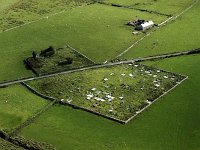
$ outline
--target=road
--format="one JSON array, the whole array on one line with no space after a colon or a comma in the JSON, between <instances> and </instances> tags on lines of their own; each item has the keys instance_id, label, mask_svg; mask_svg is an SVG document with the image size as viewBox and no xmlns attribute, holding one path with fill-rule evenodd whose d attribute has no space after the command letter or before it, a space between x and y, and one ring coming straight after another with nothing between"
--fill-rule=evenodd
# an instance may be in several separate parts
<instances>
[{"instance_id":1,"label":"road","mask_svg":"<svg viewBox=\"0 0 200 150\"><path fill-rule=\"evenodd\" d=\"M0 88L2 88L10 85L17 84L23 82L31 81L41 79L55 76L60 75L72 73L81 71L85 71L85 70L101 68L105 67L109 67L122 64L134 63L138 62L149 61L157 59L162 59L172 57L177 57L179 56L192 54L194 54L190 52L193 52L200 53L200 47L199 49L191 50L180 52L165 54L162 55L152 56L141 58L134 59L130 60L121 61L112 63L103 64L99 64L91 66L78 69L66 71L50 74L45 75L36 77L30 77L22 79L14 80L15 81L10 81L2 83L0 83Z\"/></svg>"}]
</instances>

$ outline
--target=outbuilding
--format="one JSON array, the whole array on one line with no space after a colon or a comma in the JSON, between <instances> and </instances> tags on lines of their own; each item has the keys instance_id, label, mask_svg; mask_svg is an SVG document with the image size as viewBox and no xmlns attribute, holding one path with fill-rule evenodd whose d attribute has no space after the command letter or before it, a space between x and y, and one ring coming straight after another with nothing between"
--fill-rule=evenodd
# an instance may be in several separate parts
<instances>
[{"instance_id":1,"label":"outbuilding","mask_svg":"<svg viewBox=\"0 0 200 150\"><path fill-rule=\"evenodd\" d=\"M135 30L145 30L153 27L154 26L154 22L152 21L147 21L143 23L137 26L136 26Z\"/></svg>"}]
</instances>

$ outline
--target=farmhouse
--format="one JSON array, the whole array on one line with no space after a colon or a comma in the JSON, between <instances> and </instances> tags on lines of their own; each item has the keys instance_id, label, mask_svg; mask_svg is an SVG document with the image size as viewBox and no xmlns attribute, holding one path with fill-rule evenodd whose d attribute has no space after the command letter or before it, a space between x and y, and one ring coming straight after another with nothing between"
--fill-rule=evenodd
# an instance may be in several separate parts
<instances>
[{"instance_id":1,"label":"farmhouse","mask_svg":"<svg viewBox=\"0 0 200 150\"><path fill-rule=\"evenodd\" d=\"M154 22L152 21L147 21L141 24L136 26L135 29L136 30L145 30L150 28L154 26Z\"/></svg>"},{"instance_id":2,"label":"farmhouse","mask_svg":"<svg viewBox=\"0 0 200 150\"><path fill-rule=\"evenodd\" d=\"M150 28L153 27L154 23L153 21L148 21L139 19L137 20L133 20L128 22L127 25L135 27L135 30L140 30L138 31L142 30L145 30ZM135 31L134 34L136 33Z\"/></svg>"},{"instance_id":3,"label":"farmhouse","mask_svg":"<svg viewBox=\"0 0 200 150\"><path fill-rule=\"evenodd\" d=\"M146 21L144 20L139 19L137 20L132 20L127 23L127 25L136 27L136 26L140 25Z\"/></svg>"}]
</instances>

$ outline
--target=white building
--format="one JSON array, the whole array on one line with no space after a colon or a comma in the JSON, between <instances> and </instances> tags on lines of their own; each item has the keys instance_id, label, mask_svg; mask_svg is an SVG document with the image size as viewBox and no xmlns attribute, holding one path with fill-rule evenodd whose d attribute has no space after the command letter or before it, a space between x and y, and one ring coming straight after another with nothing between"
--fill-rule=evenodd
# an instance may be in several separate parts
<instances>
[{"instance_id":1,"label":"white building","mask_svg":"<svg viewBox=\"0 0 200 150\"><path fill-rule=\"evenodd\" d=\"M147 21L145 22L140 25L136 26L136 28L134 29L139 30L145 30L153 27L154 26L154 22L152 21Z\"/></svg>"}]
</instances>

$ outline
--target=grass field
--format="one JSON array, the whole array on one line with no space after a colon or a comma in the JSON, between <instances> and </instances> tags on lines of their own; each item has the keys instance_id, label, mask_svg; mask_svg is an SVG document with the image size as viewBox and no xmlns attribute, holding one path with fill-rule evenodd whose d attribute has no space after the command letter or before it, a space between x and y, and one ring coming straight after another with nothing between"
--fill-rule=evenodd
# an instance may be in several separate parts
<instances>
[{"instance_id":1,"label":"grass field","mask_svg":"<svg viewBox=\"0 0 200 150\"><path fill-rule=\"evenodd\" d=\"M7 1L3 0L0 0L0 5L1 3L0 8L0 12L3 11L11 5L17 2L19 0L5 0Z\"/></svg>"},{"instance_id":2,"label":"grass field","mask_svg":"<svg viewBox=\"0 0 200 150\"><path fill-rule=\"evenodd\" d=\"M99 5L95 4L96 5L91 5L74 9L50 18L42 20L39 22L33 23L11 31L2 33L0 35L0 49L4 49L0 53L1 54L3 63L0 64L0 68L2 68L3 72L0 72L0 80L6 80L19 78L25 76L31 75L31 72L26 70L22 62L25 58L29 57L32 50L37 50L44 49L51 45L57 47L68 44L89 57L96 62L102 62L108 59L112 59L114 57L120 52L127 48L132 42L142 36L143 34L136 35L132 35L133 28L125 25L129 20L136 16L149 20L149 19L154 20L157 24L167 18L161 16L152 14L148 14L138 11Z\"/></svg>"},{"instance_id":3,"label":"grass field","mask_svg":"<svg viewBox=\"0 0 200 150\"><path fill-rule=\"evenodd\" d=\"M95 112L121 120L126 121L143 108L184 79L184 77L171 73L165 72L155 68L149 68L146 66L135 64L127 64L123 65L115 66L110 67L97 69L78 72L75 73L57 76L50 78L46 78L39 80L28 82L28 84L41 93L48 96L53 97L63 102L68 103L91 110Z\"/></svg>"},{"instance_id":4,"label":"grass field","mask_svg":"<svg viewBox=\"0 0 200 150\"><path fill-rule=\"evenodd\" d=\"M108 0L104 2L106 2L115 4L119 4L124 6L128 6L132 8L137 8L145 10L154 11L165 14L172 15L176 14L180 12L186 8L195 0L176 0L175 4L173 0L167 0L169 1L163 0L122 0Z\"/></svg>"},{"instance_id":5,"label":"grass field","mask_svg":"<svg viewBox=\"0 0 200 150\"><path fill-rule=\"evenodd\" d=\"M122 57L127 59L153 55L157 55L165 53L168 53L176 51L181 51L194 49L200 47L199 41L200 31L198 24L200 23L198 9L200 9L200 3L198 3L193 9L183 16L182 16L168 25L160 29L145 39L139 44L134 47L128 52L122 56Z\"/></svg>"},{"instance_id":6,"label":"grass field","mask_svg":"<svg viewBox=\"0 0 200 150\"><path fill-rule=\"evenodd\" d=\"M200 139L200 132L199 125L200 119L199 108L200 104L199 97L199 91L198 91L200 83L199 78L200 72L198 68L200 61L200 55L196 56L189 56L172 59L168 59L158 62L153 63L153 66L160 67L175 72L188 75L189 79L173 91L171 92L153 105L135 119L127 124L126 126L115 123L80 110L75 110L71 108L62 106L56 106L51 109L38 118L35 123L24 129L21 134L27 138L32 138L36 140L49 142L54 145L59 149L85 149L97 149L128 150L136 149L143 150L152 150L156 149L161 150L167 150L171 149L178 150L187 150L192 149L196 150L200 148L199 137ZM152 63L148 63L150 66Z\"/></svg>"},{"instance_id":7,"label":"grass field","mask_svg":"<svg viewBox=\"0 0 200 150\"><path fill-rule=\"evenodd\" d=\"M61 11L70 9L76 7L85 5L90 3L92 1L88 0L59 0L55 1L49 0L28 0L30 1L22 0L7 0L9 1L0 2L1 3L0 10L0 21L1 19L0 27L0 31L3 31L17 26L22 25L29 22L34 21L46 16L61 12Z\"/></svg>"},{"instance_id":8,"label":"grass field","mask_svg":"<svg viewBox=\"0 0 200 150\"><path fill-rule=\"evenodd\" d=\"M36 96L31 93L25 88L19 85L15 85L7 88L0 89L0 129L8 129L8 130L17 126L24 122L27 118L31 116L38 110L44 106L48 102L41 98Z\"/></svg>"}]
</instances>

